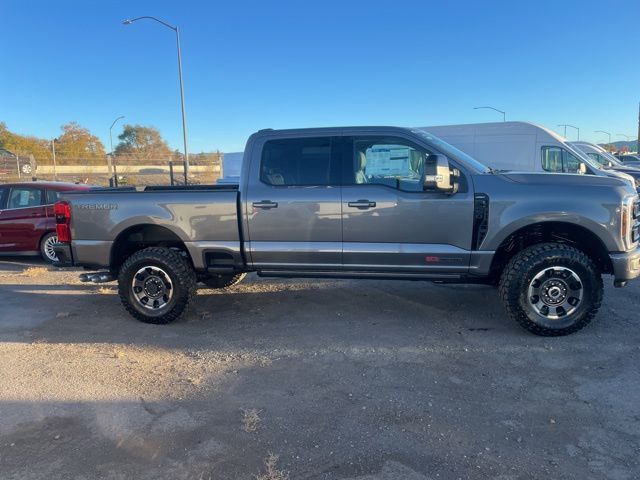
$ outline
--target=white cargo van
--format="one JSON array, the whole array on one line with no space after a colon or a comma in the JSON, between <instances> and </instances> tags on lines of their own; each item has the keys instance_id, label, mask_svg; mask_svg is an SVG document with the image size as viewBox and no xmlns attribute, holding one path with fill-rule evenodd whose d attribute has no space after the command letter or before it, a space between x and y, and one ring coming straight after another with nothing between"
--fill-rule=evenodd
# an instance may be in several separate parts
<instances>
[{"instance_id":1,"label":"white cargo van","mask_svg":"<svg viewBox=\"0 0 640 480\"><path fill-rule=\"evenodd\" d=\"M242 160L244 152L223 153L220 177L217 181L218 184L239 184L240 180L241 168Z\"/></svg>"},{"instance_id":2,"label":"white cargo van","mask_svg":"<svg viewBox=\"0 0 640 480\"><path fill-rule=\"evenodd\" d=\"M601 165L611 167L618 166L622 166L622 163L610 153L598 145L584 141L573 141L569 143L579 149L591 158L595 160Z\"/></svg>"},{"instance_id":3,"label":"white cargo van","mask_svg":"<svg viewBox=\"0 0 640 480\"><path fill-rule=\"evenodd\" d=\"M577 148L569 144L563 137L548 129L528 122L511 121L505 122L453 125L421 127L420 128L453 145L488 166L498 170L509 170L563 173L587 173L599 175L608 175L599 168L598 164Z\"/></svg>"}]
</instances>

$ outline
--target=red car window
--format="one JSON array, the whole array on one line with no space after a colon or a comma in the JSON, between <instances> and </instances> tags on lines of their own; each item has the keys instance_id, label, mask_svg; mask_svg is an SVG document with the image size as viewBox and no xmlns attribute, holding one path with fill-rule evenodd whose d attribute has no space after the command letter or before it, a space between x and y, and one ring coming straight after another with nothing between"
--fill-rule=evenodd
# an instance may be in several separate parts
<instances>
[{"instance_id":1,"label":"red car window","mask_svg":"<svg viewBox=\"0 0 640 480\"><path fill-rule=\"evenodd\" d=\"M11 190L8 203L8 209L25 208L42 205L42 189L23 187L16 187Z\"/></svg>"},{"instance_id":2,"label":"red car window","mask_svg":"<svg viewBox=\"0 0 640 480\"><path fill-rule=\"evenodd\" d=\"M51 190L47 190L46 193L46 204L48 205L55 204L61 196L61 192L59 191Z\"/></svg>"}]
</instances>

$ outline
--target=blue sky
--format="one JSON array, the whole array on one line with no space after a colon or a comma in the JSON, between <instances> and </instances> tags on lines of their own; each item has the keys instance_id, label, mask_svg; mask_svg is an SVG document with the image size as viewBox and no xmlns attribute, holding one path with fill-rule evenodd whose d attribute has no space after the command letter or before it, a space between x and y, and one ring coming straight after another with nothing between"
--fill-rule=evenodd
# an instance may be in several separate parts
<instances>
[{"instance_id":1,"label":"blue sky","mask_svg":"<svg viewBox=\"0 0 640 480\"><path fill-rule=\"evenodd\" d=\"M2 0L0 36L0 118L13 131L45 137L58 136L61 124L75 120L100 137L108 148L108 128L114 118L125 114L126 122L157 126L173 148L181 148L182 139L174 33L150 20L123 27L121 19L151 14L180 26L190 151L240 151L250 132L263 128L378 124L408 126L494 121L501 118L496 112L472 109L479 105L491 105L507 111L507 119L534 121L561 132L561 122L581 127L581 138L600 142L608 139L594 130L635 136L640 98L640 64L638 60L640 4L637 0L619 1L385 1L369 0L277 1L56 1Z\"/></svg>"}]
</instances>

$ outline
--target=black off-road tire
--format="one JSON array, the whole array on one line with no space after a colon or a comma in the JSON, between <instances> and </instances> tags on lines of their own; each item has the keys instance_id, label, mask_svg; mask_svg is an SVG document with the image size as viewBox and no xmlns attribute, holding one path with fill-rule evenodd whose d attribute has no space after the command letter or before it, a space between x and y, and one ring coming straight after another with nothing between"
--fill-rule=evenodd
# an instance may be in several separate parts
<instances>
[{"instance_id":1,"label":"black off-road tire","mask_svg":"<svg viewBox=\"0 0 640 480\"><path fill-rule=\"evenodd\" d=\"M169 248L157 247L150 247L136 252L126 259L120 268L118 278L118 290L121 301L126 310L134 317L142 322L154 324L167 324L179 318L186 310L192 298L196 293L196 275L190 263L177 252ZM168 277L172 292L171 296L167 303L155 311L145 307L138 299L133 284L134 278L139 271L147 266L152 269L157 268L165 272Z\"/></svg>"},{"instance_id":2,"label":"black off-road tire","mask_svg":"<svg viewBox=\"0 0 640 480\"><path fill-rule=\"evenodd\" d=\"M600 272L592 260L580 250L565 244L555 243L542 243L526 248L513 257L504 269L500 280L499 293L507 314L524 328L532 333L542 336L561 336L573 333L583 328L591 322L600 307L603 296L603 284ZM582 299L572 313L557 319L550 319L536 311L529 298L529 288L535 281L536 275L552 267L565 268L577 273L582 289Z\"/></svg>"},{"instance_id":3,"label":"black off-road tire","mask_svg":"<svg viewBox=\"0 0 640 480\"><path fill-rule=\"evenodd\" d=\"M238 274L221 274L213 275L209 277L202 279L201 282L209 288L214 289L221 289L229 287L235 285L239 283L246 277L246 273L242 273Z\"/></svg>"}]
</instances>

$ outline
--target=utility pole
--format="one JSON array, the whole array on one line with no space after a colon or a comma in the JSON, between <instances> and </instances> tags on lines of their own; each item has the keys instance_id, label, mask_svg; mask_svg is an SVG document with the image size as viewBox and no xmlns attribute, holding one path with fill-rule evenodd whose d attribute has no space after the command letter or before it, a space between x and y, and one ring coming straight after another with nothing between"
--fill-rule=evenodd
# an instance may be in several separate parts
<instances>
[{"instance_id":1,"label":"utility pole","mask_svg":"<svg viewBox=\"0 0 640 480\"><path fill-rule=\"evenodd\" d=\"M580 128L573 125L567 124L561 124L557 126L564 127L564 136L566 139L566 132L567 127L570 127L575 129L576 131L577 129L577 140L581 139L580 138Z\"/></svg>"},{"instance_id":2,"label":"utility pole","mask_svg":"<svg viewBox=\"0 0 640 480\"><path fill-rule=\"evenodd\" d=\"M176 35L177 57L178 64L179 82L181 106L182 120L183 137L184 159L183 163L184 171L184 181L186 186L188 183L189 155L187 137L187 130L186 115L184 93L180 39L179 28L152 16L143 16L138 18L122 20L122 24L129 25L139 20L144 19L153 20L174 31Z\"/></svg>"},{"instance_id":3,"label":"utility pole","mask_svg":"<svg viewBox=\"0 0 640 480\"><path fill-rule=\"evenodd\" d=\"M54 181L57 181L56 162L55 145L55 140L57 139L53 138L51 142L52 150L53 161L53 165Z\"/></svg>"},{"instance_id":4,"label":"utility pole","mask_svg":"<svg viewBox=\"0 0 640 480\"><path fill-rule=\"evenodd\" d=\"M480 106L478 107L473 107L474 110L481 109L489 109L493 110L502 114L503 118L503 122L506 122L506 112L498 109L491 106Z\"/></svg>"},{"instance_id":5,"label":"utility pole","mask_svg":"<svg viewBox=\"0 0 640 480\"><path fill-rule=\"evenodd\" d=\"M637 153L640 153L640 104L639 102L639 106L638 123L638 130L637 147Z\"/></svg>"},{"instance_id":6,"label":"utility pole","mask_svg":"<svg viewBox=\"0 0 640 480\"><path fill-rule=\"evenodd\" d=\"M116 182L114 179L113 156L112 130L115 124L121 119L126 118L123 116L119 116L114 120L109 129L110 148L110 152L108 156L108 166L109 182L110 186L114 186Z\"/></svg>"},{"instance_id":7,"label":"utility pole","mask_svg":"<svg viewBox=\"0 0 640 480\"><path fill-rule=\"evenodd\" d=\"M611 143L611 133L606 131L600 130L596 130L598 131L594 131L594 133L602 133L608 135L608 144L610 150L612 148Z\"/></svg>"}]
</instances>

